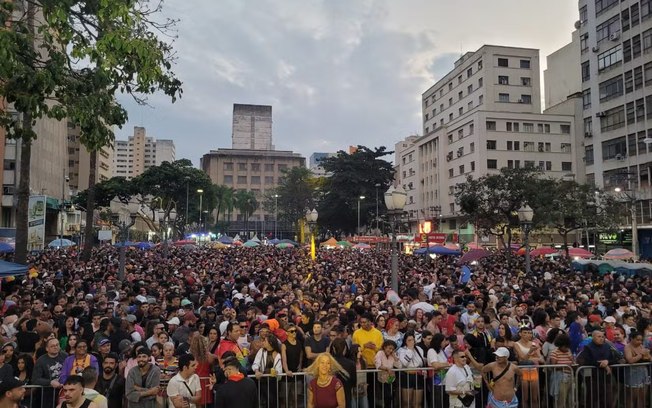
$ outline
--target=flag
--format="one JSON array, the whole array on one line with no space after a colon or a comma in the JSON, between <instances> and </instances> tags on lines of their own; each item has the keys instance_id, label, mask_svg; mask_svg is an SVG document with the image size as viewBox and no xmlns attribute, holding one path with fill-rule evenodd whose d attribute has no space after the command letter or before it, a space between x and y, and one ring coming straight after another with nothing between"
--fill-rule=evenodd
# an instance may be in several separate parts
<instances>
[{"instance_id":1,"label":"flag","mask_svg":"<svg viewBox=\"0 0 652 408\"><path fill-rule=\"evenodd\" d=\"M316 258L316 251L314 235L311 235L311 245L310 250L311 258L314 262Z\"/></svg>"}]
</instances>

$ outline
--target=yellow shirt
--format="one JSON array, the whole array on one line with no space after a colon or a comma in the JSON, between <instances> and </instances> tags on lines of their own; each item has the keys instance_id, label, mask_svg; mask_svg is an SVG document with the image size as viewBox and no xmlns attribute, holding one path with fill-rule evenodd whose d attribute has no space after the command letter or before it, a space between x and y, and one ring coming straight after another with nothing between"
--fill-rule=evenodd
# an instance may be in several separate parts
<instances>
[{"instance_id":1,"label":"yellow shirt","mask_svg":"<svg viewBox=\"0 0 652 408\"><path fill-rule=\"evenodd\" d=\"M372 330L367 331L363 329L358 329L353 333L352 342L359 345L362 351L362 356L367 365L367 368L373 368L375 365L374 361L376 353L380 350L383 342L383 337L381 332L375 328L370 329ZM365 348L364 345L369 342L376 344L376 349Z\"/></svg>"}]
</instances>

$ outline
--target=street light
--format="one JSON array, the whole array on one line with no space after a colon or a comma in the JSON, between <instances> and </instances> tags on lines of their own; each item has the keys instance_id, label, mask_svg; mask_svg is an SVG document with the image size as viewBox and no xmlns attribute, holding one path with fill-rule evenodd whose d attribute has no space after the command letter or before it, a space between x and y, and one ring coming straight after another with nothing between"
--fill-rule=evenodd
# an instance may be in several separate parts
<instances>
[{"instance_id":1,"label":"street light","mask_svg":"<svg viewBox=\"0 0 652 408\"><path fill-rule=\"evenodd\" d=\"M63 171L62 184L62 199L60 207L60 234L59 238L62 239L64 238L64 233L65 205L65 183L70 181L68 176L66 176L66 171L64 167ZM62 243L62 241L59 242Z\"/></svg>"},{"instance_id":2,"label":"street light","mask_svg":"<svg viewBox=\"0 0 652 408\"><path fill-rule=\"evenodd\" d=\"M197 193L199 193L200 204L199 209L199 227L201 233L202 220L203 201L203 189L196 189Z\"/></svg>"},{"instance_id":3,"label":"street light","mask_svg":"<svg viewBox=\"0 0 652 408\"><path fill-rule=\"evenodd\" d=\"M275 221L274 228L274 238L277 239L278 237L278 230L277 228L278 224L277 220L278 214L278 199L279 195L278 194L274 194L273 196L275 200L275 204L274 223Z\"/></svg>"},{"instance_id":4,"label":"street light","mask_svg":"<svg viewBox=\"0 0 652 408\"><path fill-rule=\"evenodd\" d=\"M376 221L376 230L379 235L379 189L381 186L380 182L375 184L376 194L376 215L375 213Z\"/></svg>"},{"instance_id":5,"label":"street light","mask_svg":"<svg viewBox=\"0 0 652 408\"><path fill-rule=\"evenodd\" d=\"M175 208L172 208L167 214L164 208L158 209L159 223L162 229L164 242L163 240L164 259L168 259L168 245L169 231L170 225L174 225L177 218L177 213Z\"/></svg>"},{"instance_id":6,"label":"street light","mask_svg":"<svg viewBox=\"0 0 652 408\"><path fill-rule=\"evenodd\" d=\"M360 231L360 202L366 198L364 195L360 195L357 201L357 231L356 231L359 235Z\"/></svg>"},{"instance_id":7,"label":"street light","mask_svg":"<svg viewBox=\"0 0 652 408\"><path fill-rule=\"evenodd\" d=\"M111 213L111 221L114 226L118 228L122 244L119 253L119 267L118 278L120 281L124 281L125 275L126 251L125 244L129 230L135 223L138 215L137 212L139 208L139 204L130 201L127 205L127 210L128 208L130 222L128 223L120 218L120 213ZM111 201L118 202L118 205L122 205L117 196Z\"/></svg>"},{"instance_id":8,"label":"street light","mask_svg":"<svg viewBox=\"0 0 652 408\"><path fill-rule=\"evenodd\" d=\"M318 217L318 213L316 209L311 210L313 211L308 210L306 213L306 219L308 223L310 231L311 245L311 259L314 261L316 257L315 240L314 231L315 227Z\"/></svg>"},{"instance_id":9,"label":"street light","mask_svg":"<svg viewBox=\"0 0 652 408\"><path fill-rule=\"evenodd\" d=\"M525 254L526 268L526 274L530 276L531 270L530 260L529 239L529 235L532 225L532 221L534 214L533 209L527 204L518 210L518 218L522 229L524 233Z\"/></svg>"},{"instance_id":10,"label":"street light","mask_svg":"<svg viewBox=\"0 0 652 408\"><path fill-rule=\"evenodd\" d=\"M632 251L636 257L638 254L638 243L637 218L636 209L637 201L636 197L635 192L630 190L631 196L626 189L625 191L620 187L615 187L614 190L617 193L623 193L624 197L629 202L630 206L631 217L632 239Z\"/></svg>"},{"instance_id":11,"label":"street light","mask_svg":"<svg viewBox=\"0 0 652 408\"><path fill-rule=\"evenodd\" d=\"M397 231L397 223L403 213L403 209L407 199L407 193L402 188L396 189L391 187L384 195L385 202L391 222L392 237L391 244L391 281L392 289L397 293L399 293L398 277L398 256L397 239L396 235Z\"/></svg>"},{"instance_id":12,"label":"street light","mask_svg":"<svg viewBox=\"0 0 652 408\"><path fill-rule=\"evenodd\" d=\"M185 214L185 218L184 222L187 226L189 224L188 219L189 196L189 182L191 178L190 176L185 176L186 186L186 197Z\"/></svg>"}]
</instances>

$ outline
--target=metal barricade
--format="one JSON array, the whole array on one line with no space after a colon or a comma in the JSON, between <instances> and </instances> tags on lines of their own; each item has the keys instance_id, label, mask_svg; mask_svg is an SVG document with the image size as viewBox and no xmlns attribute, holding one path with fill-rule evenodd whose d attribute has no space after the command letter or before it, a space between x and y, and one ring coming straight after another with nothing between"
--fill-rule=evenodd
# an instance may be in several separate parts
<instances>
[{"instance_id":1,"label":"metal barricade","mask_svg":"<svg viewBox=\"0 0 652 408\"><path fill-rule=\"evenodd\" d=\"M614 365L603 368L592 366L584 366L578 367L575 380L577 392L576 396L577 406L583 408L647 408L651 406L652 383L651 379L652 363L639 363L637 364L622 364Z\"/></svg>"}]
</instances>

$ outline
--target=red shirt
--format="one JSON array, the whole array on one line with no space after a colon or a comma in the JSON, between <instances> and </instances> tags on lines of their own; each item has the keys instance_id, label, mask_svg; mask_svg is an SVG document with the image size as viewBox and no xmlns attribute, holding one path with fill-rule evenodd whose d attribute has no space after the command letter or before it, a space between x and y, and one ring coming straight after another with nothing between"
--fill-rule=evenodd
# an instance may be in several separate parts
<instances>
[{"instance_id":1,"label":"red shirt","mask_svg":"<svg viewBox=\"0 0 652 408\"><path fill-rule=\"evenodd\" d=\"M313 395L313 404L314 408L338 408L337 395L337 391L344 386L337 377L332 377L332 379L328 385L324 387L317 385L317 379L315 378L311 380L308 387L311 391Z\"/></svg>"}]
</instances>

